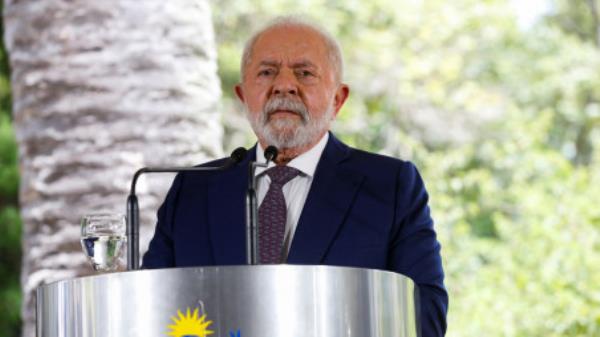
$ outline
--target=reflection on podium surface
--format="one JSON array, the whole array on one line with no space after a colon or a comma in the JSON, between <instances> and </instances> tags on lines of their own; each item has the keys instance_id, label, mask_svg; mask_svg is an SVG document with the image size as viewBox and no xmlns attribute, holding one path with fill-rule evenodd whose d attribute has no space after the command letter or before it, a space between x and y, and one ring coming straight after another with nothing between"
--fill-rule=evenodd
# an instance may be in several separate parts
<instances>
[{"instance_id":1,"label":"reflection on podium surface","mask_svg":"<svg viewBox=\"0 0 600 337\"><path fill-rule=\"evenodd\" d=\"M319 266L266 265L262 266L242 266L146 270L106 274L61 281L42 286L37 290L37 332L39 337L70 336L84 337L91 336L215 336L234 337L273 336L338 336L409 337L418 336L415 302L415 284L408 278L392 272L354 268Z\"/></svg>"}]
</instances>

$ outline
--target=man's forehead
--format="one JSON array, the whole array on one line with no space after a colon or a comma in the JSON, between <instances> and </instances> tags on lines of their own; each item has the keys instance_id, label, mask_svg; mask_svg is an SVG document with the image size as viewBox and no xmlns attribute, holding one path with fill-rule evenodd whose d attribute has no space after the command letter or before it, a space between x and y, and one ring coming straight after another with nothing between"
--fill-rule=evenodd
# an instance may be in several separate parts
<instances>
[{"instance_id":1,"label":"man's forehead","mask_svg":"<svg viewBox=\"0 0 600 337\"><path fill-rule=\"evenodd\" d=\"M300 59L302 55L321 54L326 52L326 44L323 37L317 32L310 27L298 26L283 26L279 27L274 27L262 33L257 39L253 47L252 55L261 55L257 61L261 61L266 58L274 58L291 55L298 55ZM303 58L307 61L307 55Z\"/></svg>"}]
</instances>

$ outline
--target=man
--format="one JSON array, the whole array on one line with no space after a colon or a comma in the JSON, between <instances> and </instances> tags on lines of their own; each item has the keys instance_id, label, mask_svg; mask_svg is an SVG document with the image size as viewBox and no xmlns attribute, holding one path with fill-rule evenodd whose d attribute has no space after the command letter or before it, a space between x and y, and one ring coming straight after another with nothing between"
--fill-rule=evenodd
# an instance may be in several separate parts
<instances>
[{"instance_id":1,"label":"man","mask_svg":"<svg viewBox=\"0 0 600 337\"><path fill-rule=\"evenodd\" d=\"M311 25L295 19L285 18L275 21L250 39L246 46L241 64L242 82L235 87L236 94L244 106L259 143L246 160L232 169L214 174L178 175L164 203L159 210L156 232L142 265L149 268L180 266L239 265L246 262L245 237L245 192L247 188L247 164L249 160L264 161L263 149L270 145L276 146L280 151L276 161L268 170L257 170L260 232L260 260L264 263L321 264L391 270L409 276L419 285L420 292L423 336L443 336L446 329L447 294L444 287L439 245L429 213L427 192L415 167L407 162L349 148L328 132L331 123L348 97L349 87L341 82L343 69L339 46L328 34ZM223 164L219 161L208 165Z\"/></svg>"}]
</instances>

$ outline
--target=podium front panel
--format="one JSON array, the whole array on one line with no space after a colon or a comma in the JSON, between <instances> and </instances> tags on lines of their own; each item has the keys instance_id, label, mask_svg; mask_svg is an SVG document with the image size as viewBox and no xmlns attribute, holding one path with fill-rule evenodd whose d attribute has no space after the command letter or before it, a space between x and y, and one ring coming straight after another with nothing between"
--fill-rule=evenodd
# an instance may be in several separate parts
<instances>
[{"instance_id":1,"label":"podium front panel","mask_svg":"<svg viewBox=\"0 0 600 337\"><path fill-rule=\"evenodd\" d=\"M269 265L259 266L206 267L132 271L85 277L61 281L41 286L37 291L37 337L175 336L248 337L339 337L417 337L414 283L408 278L392 272L354 268L319 266Z\"/></svg>"}]
</instances>

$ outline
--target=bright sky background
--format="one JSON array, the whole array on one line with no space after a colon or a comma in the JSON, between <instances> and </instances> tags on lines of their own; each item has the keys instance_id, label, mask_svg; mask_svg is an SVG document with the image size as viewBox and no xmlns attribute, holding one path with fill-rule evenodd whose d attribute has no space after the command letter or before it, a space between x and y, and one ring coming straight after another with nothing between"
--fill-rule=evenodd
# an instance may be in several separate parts
<instances>
[{"instance_id":1,"label":"bright sky background","mask_svg":"<svg viewBox=\"0 0 600 337\"><path fill-rule=\"evenodd\" d=\"M526 29L530 27L543 15L548 12L551 8L550 0L510 0L511 6L514 8L518 18L519 26L522 28Z\"/></svg>"}]
</instances>

